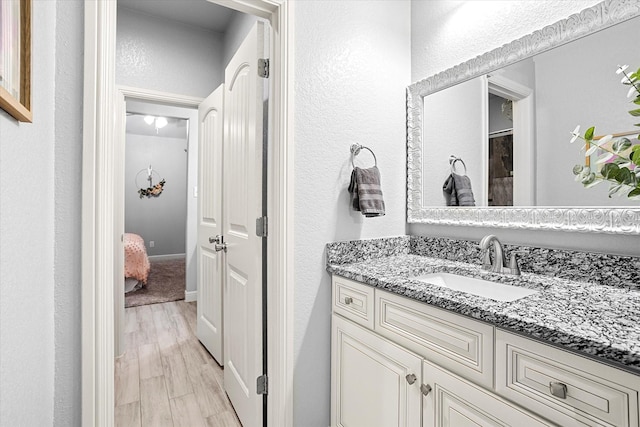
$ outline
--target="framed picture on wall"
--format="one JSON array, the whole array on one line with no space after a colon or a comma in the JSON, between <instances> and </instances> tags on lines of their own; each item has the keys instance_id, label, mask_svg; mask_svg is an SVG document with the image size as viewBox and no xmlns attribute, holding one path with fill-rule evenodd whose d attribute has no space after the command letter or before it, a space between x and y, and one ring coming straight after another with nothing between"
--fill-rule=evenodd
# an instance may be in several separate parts
<instances>
[{"instance_id":1,"label":"framed picture on wall","mask_svg":"<svg viewBox=\"0 0 640 427\"><path fill-rule=\"evenodd\" d=\"M23 122L32 122L31 99L31 10L32 0L0 0L0 107L17 120Z\"/></svg>"}]
</instances>

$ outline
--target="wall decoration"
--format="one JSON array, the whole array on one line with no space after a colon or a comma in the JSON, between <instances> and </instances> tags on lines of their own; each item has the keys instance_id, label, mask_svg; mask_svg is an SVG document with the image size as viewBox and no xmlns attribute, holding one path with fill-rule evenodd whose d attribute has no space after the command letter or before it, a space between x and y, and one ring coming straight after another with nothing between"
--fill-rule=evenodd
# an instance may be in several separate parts
<instances>
[{"instance_id":1,"label":"wall decoration","mask_svg":"<svg viewBox=\"0 0 640 427\"><path fill-rule=\"evenodd\" d=\"M153 179L154 175L159 176L157 172L149 164L149 167L140 171L136 176L136 187L139 187L138 194L141 199L145 197L149 198L154 197L158 197L162 193L166 180L162 178L157 184L153 185ZM142 173L146 173L146 178L145 178L148 182L148 187L144 188L138 184L138 178Z\"/></svg>"},{"instance_id":2,"label":"wall decoration","mask_svg":"<svg viewBox=\"0 0 640 427\"><path fill-rule=\"evenodd\" d=\"M0 5L0 107L17 120L23 122L32 122L31 97L31 14L32 0L1 0Z\"/></svg>"}]
</instances>

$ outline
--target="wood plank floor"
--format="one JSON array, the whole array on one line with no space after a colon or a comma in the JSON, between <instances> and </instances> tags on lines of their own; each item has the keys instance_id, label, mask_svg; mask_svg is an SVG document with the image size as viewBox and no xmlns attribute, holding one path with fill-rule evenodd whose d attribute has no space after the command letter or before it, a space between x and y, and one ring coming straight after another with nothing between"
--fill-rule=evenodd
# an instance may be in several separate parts
<instances>
[{"instance_id":1,"label":"wood plank floor","mask_svg":"<svg viewBox=\"0 0 640 427\"><path fill-rule=\"evenodd\" d=\"M196 323L196 302L172 302L127 308L125 312L125 353L115 360L115 427L152 427L169 426L182 427L242 427L223 388L223 370L195 337Z\"/></svg>"}]
</instances>

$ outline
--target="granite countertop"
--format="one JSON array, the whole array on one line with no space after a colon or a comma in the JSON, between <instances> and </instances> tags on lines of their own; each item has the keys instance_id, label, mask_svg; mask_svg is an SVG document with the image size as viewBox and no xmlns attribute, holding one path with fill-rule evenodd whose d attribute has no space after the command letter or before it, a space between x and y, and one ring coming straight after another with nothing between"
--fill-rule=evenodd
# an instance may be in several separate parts
<instances>
[{"instance_id":1,"label":"granite countertop","mask_svg":"<svg viewBox=\"0 0 640 427\"><path fill-rule=\"evenodd\" d=\"M364 260L342 263L327 262L327 270L331 273L436 306L492 324L502 329L534 338L624 369L640 376L640 291L599 284L552 277L524 272L519 276L492 273L482 270L478 265L413 254L402 253ZM540 292L512 302L502 302L429 284L413 279L417 276L435 272L447 272L539 290Z\"/></svg>"}]
</instances>

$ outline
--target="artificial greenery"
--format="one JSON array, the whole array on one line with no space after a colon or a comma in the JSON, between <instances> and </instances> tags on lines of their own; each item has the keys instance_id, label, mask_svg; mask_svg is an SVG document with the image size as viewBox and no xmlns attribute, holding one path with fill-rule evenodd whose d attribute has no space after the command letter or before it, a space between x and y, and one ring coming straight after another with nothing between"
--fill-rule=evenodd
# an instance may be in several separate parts
<instances>
[{"instance_id":1,"label":"artificial greenery","mask_svg":"<svg viewBox=\"0 0 640 427\"><path fill-rule=\"evenodd\" d=\"M599 170L593 171L590 166L582 165L574 165L573 172L576 177L576 181L580 181L585 187L589 188L606 181L610 183L609 196L626 194L629 199L640 200L640 144L632 144L631 140L625 137L615 138L612 134L594 140L595 127L591 127L585 132L584 136L580 135L580 126L577 126L572 133L572 143L579 139L585 140L585 156L589 156L597 152L599 154L595 165L602 165ZM633 98L632 102L638 107L640 103L640 69L630 75L626 72L628 65L618 67L616 73L623 76L621 83L630 87L627 97ZM635 117L640 117L640 107L629 111L629 114ZM640 127L640 122L634 125ZM636 137L640 140L640 134Z\"/></svg>"}]
</instances>

